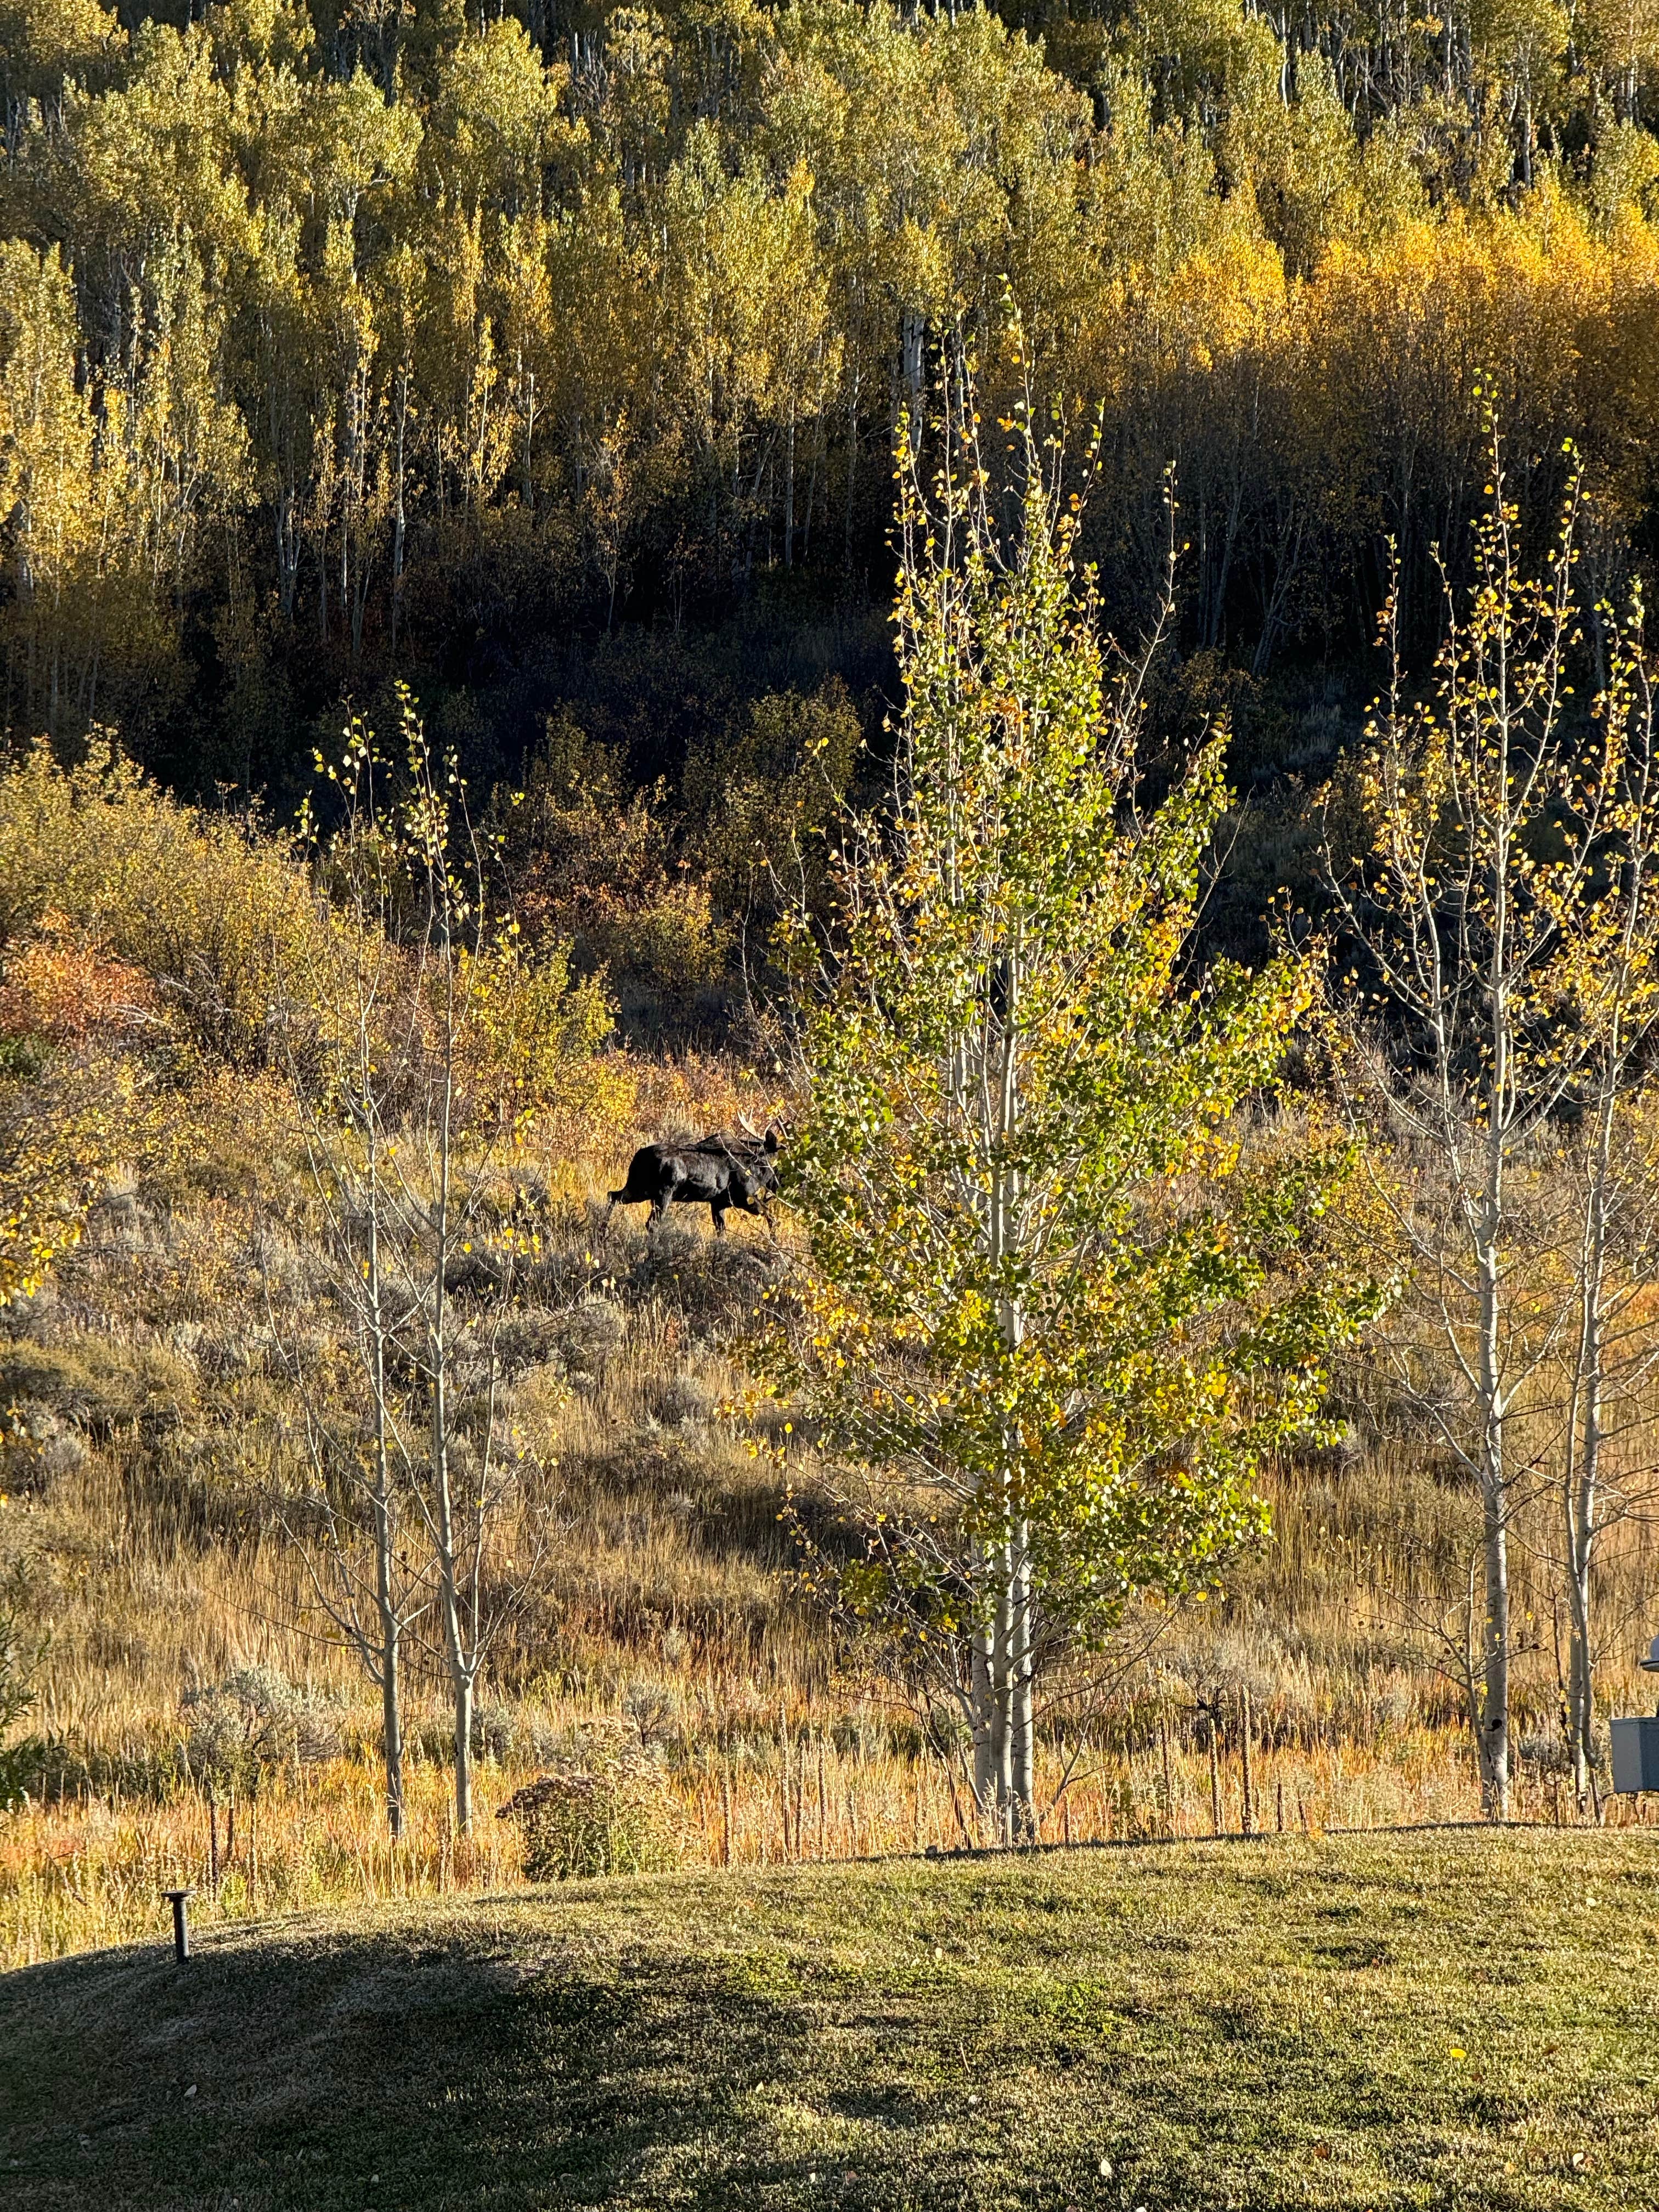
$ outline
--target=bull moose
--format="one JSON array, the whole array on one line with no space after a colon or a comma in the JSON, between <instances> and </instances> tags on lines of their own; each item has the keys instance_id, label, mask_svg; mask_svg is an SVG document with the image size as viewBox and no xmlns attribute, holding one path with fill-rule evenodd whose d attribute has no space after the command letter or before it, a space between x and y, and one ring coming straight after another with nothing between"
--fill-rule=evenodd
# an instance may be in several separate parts
<instances>
[{"instance_id":1,"label":"bull moose","mask_svg":"<svg viewBox=\"0 0 1659 2212\"><path fill-rule=\"evenodd\" d=\"M649 1143L635 1152L623 1188L609 1193L605 1220L617 1204L649 1203L648 1228L655 1228L673 1202L708 1204L715 1236L725 1235L725 1214L732 1208L759 1216L777 1186L775 1160L780 1141L777 1129L769 1127L763 1137L739 1138L721 1134L684 1144Z\"/></svg>"}]
</instances>

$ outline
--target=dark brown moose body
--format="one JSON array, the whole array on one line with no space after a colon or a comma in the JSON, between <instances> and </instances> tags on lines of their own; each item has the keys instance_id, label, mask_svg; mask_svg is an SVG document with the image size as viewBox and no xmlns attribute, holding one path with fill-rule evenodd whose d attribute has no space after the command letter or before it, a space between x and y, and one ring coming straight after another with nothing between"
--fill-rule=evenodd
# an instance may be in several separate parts
<instances>
[{"instance_id":1,"label":"dark brown moose body","mask_svg":"<svg viewBox=\"0 0 1659 2212\"><path fill-rule=\"evenodd\" d=\"M775 1160L779 1142L777 1131L769 1128L763 1139L745 1139L719 1135L682 1146L654 1143L641 1146L633 1156L623 1188L610 1192L606 1219L617 1204L647 1203L651 1208L648 1227L659 1224L672 1202L708 1204L716 1236L725 1235L725 1214L732 1208L759 1216L777 1187Z\"/></svg>"}]
</instances>

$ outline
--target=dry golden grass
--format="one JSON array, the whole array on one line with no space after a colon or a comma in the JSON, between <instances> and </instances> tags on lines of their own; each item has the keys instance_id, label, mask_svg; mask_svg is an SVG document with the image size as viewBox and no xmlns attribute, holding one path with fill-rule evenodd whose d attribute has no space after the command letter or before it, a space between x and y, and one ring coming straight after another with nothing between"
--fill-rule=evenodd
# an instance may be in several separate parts
<instances>
[{"instance_id":1,"label":"dry golden grass","mask_svg":"<svg viewBox=\"0 0 1659 2212\"><path fill-rule=\"evenodd\" d=\"M964 1838L960 1796L869 1655L841 1649L796 1589L777 1474L718 1412L734 1380L728 1356L767 1267L767 1231L746 1219L719 1246L696 1218L647 1245L638 1218L601 1230L602 1204L636 1136L675 1122L710 1127L767 1109L756 1085L720 1064L640 1065L630 1076L635 1124L512 1166L541 1211L543 1252L526 1297L552 1314L598 1297L609 1334L598 1352L555 1354L518 1376L511 1410L545 1472L501 1535L507 1555L539 1558L534 1598L499 1651L481 1704L483 1818L470 1839L453 1834L444 1754L448 1718L434 1673L411 1684L410 1832L395 1849L384 1833L372 1695L308 1600L304 1565L273 1527L258 1487L278 1471L295 1385L270 1355L261 1279L251 1256L251 1193L282 1180L269 1099L244 1125L218 1101L203 1152L155 1188L115 1190L84 1243L0 1349L15 1395L58 1392L59 1419L40 1464L0 1510L0 1571L46 1644L27 1759L13 1746L14 1809L0 1815L0 1963L18 1964L157 1930L163 1887L194 1881L201 1917L244 1920L294 1908L498 1887L517 1877L519 1835L490 1814L547 1759L601 1728L627 1728L656 1759L675 1851L689 1864L768 1864L955 1848ZM1273 1475L1275 1544L1243 1571L1226 1605L1191 1611L1041 1759L1048 1841L1203 1836L1245 1825L1239 1692L1249 1690L1254 1824L1311 1832L1474 1819L1479 1806L1458 1690L1437 1665L1436 1624L1456 1628L1473 1503L1401 1443ZM252 1664L276 1669L331 1714L339 1755L266 1774L252 1800L220 1808L216 1885L209 1805L182 1763L184 1693ZM1557 1686L1543 1496L1516 1530L1517 1604L1530 1624L1517 1681L1518 1818L1570 1819L1551 1753ZM1633 1614L1655 1582L1646 1526L1632 1522L1609 1558L1603 1603ZM1618 1710L1641 1702L1635 1676L1609 1667L1602 1687ZM1212 1785L1206 1709L1223 1721Z\"/></svg>"}]
</instances>

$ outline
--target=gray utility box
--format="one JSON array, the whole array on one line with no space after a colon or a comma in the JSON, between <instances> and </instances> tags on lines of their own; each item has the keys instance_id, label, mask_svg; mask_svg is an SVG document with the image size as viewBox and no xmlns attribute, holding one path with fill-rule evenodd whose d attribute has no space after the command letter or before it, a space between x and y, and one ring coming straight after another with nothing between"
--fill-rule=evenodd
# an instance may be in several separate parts
<instances>
[{"instance_id":1,"label":"gray utility box","mask_svg":"<svg viewBox=\"0 0 1659 2212\"><path fill-rule=\"evenodd\" d=\"M1615 1793L1635 1793L1659 1790L1659 1717L1617 1718L1611 1722L1613 1787Z\"/></svg>"}]
</instances>

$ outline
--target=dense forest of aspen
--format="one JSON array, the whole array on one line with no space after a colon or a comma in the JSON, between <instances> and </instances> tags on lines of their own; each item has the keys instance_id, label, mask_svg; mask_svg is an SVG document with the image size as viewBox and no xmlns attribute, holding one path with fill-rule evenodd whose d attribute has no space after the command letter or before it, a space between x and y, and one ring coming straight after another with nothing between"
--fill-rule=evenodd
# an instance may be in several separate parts
<instances>
[{"instance_id":1,"label":"dense forest of aspen","mask_svg":"<svg viewBox=\"0 0 1659 2212\"><path fill-rule=\"evenodd\" d=\"M1104 434L1086 536L1111 622L1132 629L1158 594L1173 468L1182 542L1180 639L1160 696L1166 714L1232 710L1235 778L1247 787L1322 763L1364 685L1390 536L1422 640L1438 605L1431 549L1459 557L1482 479L1480 380L1498 397L1528 513L1553 507L1575 440L1594 505L1586 583L1612 585L1650 551L1659 389L1659 145L1649 128L1659 27L1652 0L1462 0L1443 17L1389 5L1146 0L1097 13L671 0L660 8L389 0L102 7L97 0L8 0L0 9L0 662L7 726L70 744L99 723L182 793L261 793L286 810L349 701L386 720L400 677L483 785L538 757L546 839L580 847L581 808L665 794L613 848L604 896L678 897L678 975L720 965L720 908L740 902L756 817L814 750L846 763L890 687L891 441L945 360L974 357L988 410L1019 376Z\"/></svg>"}]
</instances>

